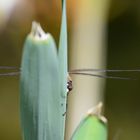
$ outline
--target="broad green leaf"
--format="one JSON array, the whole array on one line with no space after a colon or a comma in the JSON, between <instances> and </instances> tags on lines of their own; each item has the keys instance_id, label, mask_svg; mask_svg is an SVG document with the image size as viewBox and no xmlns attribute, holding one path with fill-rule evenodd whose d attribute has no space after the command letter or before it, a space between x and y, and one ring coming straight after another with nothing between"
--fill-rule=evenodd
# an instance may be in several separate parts
<instances>
[{"instance_id":1,"label":"broad green leaf","mask_svg":"<svg viewBox=\"0 0 140 140\"><path fill-rule=\"evenodd\" d=\"M34 23L32 31L28 36L25 42L22 59L21 69L20 88L20 96L21 118L21 122L24 140L60 140L62 136L61 135L61 118L63 117L61 113L60 88L59 65L56 47L53 38L50 34L45 34L38 23Z\"/></svg>"},{"instance_id":2,"label":"broad green leaf","mask_svg":"<svg viewBox=\"0 0 140 140\"><path fill-rule=\"evenodd\" d=\"M75 131L73 135L71 140L107 140L107 126L106 119L102 116L99 115L101 114L90 112L81 122L78 127Z\"/></svg>"},{"instance_id":3,"label":"broad green leaf","mask_svg":"<svg viewBox=\"0 0 140 140\"><path fill-rule=\"evenodd\" d=\"M59 63L59 70L61 79L60 83L61 97L62 108L61 109L61 113L64 114L66 113L66 109L67 95L67 73L68 75L67 70L68 72L67 68L67 64L68 66L67 61L67 24L66 7L66 0L62 0L62 12L61 29L60 34L59 47L58 51ZM65 122L65 114L61 120L61 124L62 128L61 127L62 135L63 135L62 140L64 139Z\"/></svg>"}]
</instances>

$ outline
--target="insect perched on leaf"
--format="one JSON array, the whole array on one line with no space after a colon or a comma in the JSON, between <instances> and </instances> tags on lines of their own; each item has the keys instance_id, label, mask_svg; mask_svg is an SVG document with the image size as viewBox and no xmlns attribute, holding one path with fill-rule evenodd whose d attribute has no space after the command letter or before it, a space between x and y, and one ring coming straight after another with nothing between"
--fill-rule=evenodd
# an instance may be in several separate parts
<instances>
[{"instance_id":1,"label":"insect perched on leaf","mask_svg":"<svg viewBox=\"0 0 140 140\"><path fill-rule=\"evenodd\" d=\"M113 72L113 73L115 72L119 73L117 72L140 72L140 69L130 69L132 70L128 69L130 70L124 69L113 69L115 70L109 69L94 69L90 68L92 69L88 68L89 69L84 68L82 69L75 69L71 70L68 72L67 83L67 92L69 93L73 88L72 84L72 80L70 76L71 75L78 75L89 76L93 76L101 78L117 79L124 80L136 80L136 79L128 77L113 76L109 76L100 74L96 74L96 73L100 73ZM20 74L20 68L16 67L8 66L0 66L0 70L7 70L11 72L8 72L0 73L0 76L15 76Z\"/></svg>"}]
</instances>

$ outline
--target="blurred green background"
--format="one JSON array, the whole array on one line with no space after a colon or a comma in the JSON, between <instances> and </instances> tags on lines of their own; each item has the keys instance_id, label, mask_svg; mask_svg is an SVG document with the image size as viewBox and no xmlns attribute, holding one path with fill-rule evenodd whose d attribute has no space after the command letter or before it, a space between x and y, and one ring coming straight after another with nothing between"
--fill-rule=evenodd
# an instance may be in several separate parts
<instances>
[{"instance_id":1,"label":"blurred green background","mask_svg":"<svg viewBox=\"0 0 140 140\"><path fill-rule=\"evenodd\" d=\"M55 39L58 45L60 27L61 13L61 2L54 0L38 0L34 1L30 0L14 0L16 1L5 0L5 2L0 2L0 65L13 66L20 66L22 51L23 44L26 36L30 31L31 23L33 19L39 21L46 32L51 32ZM140 1L138 0L123 0L125 1L117 0L111 0L109 7L109 15L107 19L107 32L106 36L107 40L107 69L135 69L140 68L140 10L139 11ZM109 140L140 140L140 135L139 131L140 129L140 85L140 80L132 81L116 80L106 79L105 93L105 115L107 116L109 123ZM19 76L15 77L0 77L0 140L21 140L21 136L19 116ZM75 0L68 0L67 9L68 7L68 24L69 44L71 44L71 33L73 22L74 13L78 8L78 0L75 6ZM120 73L119 76L124 76L135 77L140 79L140 74L136 73ZM71 53L69 58L73 57ZM116 76L118 74L113 74Z\"/></svg>"},{"instance_id":2,"label":"blurred green background","mask_svg":"<svg viewBox=\"0 0 140 140\"><path fill-rule=\"evenodd\" d=\"M139 1L134 1L126 0L121 6L121 3L117 6L115 7L115 3L111 8L110 15L111 15L110 19L108 23L108 44L107 67L109 68L113 68L117 69L124 68L129 69L133 68L135 69L140 67L140 53L139 55L140 49L140 17L139 8L140 4ZM111 80L107 80L106 87L105 95L106 109L106 114L108 118L109 122L110 139L116 136L120 140L139 140L140 138L140 132L139 134L140 126L140 110L139 108L140 104L139 99L140 101L140 90L139 86L140 82L139 80L135 81ZM121 7L123 12L121 13L116 14L116 17L112 17L114 13L111 13L111 11L118 10L115 8L117 7L117 8ZM127 75L129 76L136 77L140 80L140 74L136 73L130 74ZM126 9L123 9L123 5L124 7ZM123 73L122 76L124 75Z\"/></svg>"}]
</instances>

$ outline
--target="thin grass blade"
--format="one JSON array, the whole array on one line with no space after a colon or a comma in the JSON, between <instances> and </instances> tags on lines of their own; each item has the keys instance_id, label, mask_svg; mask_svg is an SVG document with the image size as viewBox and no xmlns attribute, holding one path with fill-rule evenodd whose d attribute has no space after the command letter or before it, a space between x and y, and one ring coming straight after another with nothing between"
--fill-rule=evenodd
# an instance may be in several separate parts
<instances>
[{"instance_id":1,"label":"thin grass blade","mask_svg":"<svg viewBox=\"0 0 140 140\"><path fill-rule=\"evenodd\" d=\"M61 113L66 114L66 110L67 94L67 81L68 71L67 64L68 66L67 61L67 23L66 6L66 0L62 0L62 14L61 27L59 43L58 58L59 56L59 68L60 68L59 70L61 79L60 83L61 97L61 105L62 103ZM62 138L60 139L64 140L65 124L65 116L66 116L65 114L61 120L61 124L62 128L61 127Z\"/></svg>"}]
</instances>

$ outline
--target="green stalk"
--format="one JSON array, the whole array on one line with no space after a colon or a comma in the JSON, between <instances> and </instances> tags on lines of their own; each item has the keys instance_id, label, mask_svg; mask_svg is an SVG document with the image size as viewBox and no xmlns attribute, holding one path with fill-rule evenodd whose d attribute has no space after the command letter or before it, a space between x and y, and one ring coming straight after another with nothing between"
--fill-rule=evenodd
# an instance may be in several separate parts
<instances>
[{"instance_id":1,"label":"green stalk","mask_svg":"<svg viewBox=\"0 0 140 140\"><path fill-rule=\"evenodd\" d=\"M20 95L21 118L21 123L23 134L24 140L61 140L62 135L61 132L61 118L63 118L61 111L60 90L59 64L58 59L57 52L54 40L50 34L45 34L41 27L37 23L33 23L32 31L28 36L25 42L23 53L21 68L20 89L21 94Z\"/></svg>"}]
</instances>

